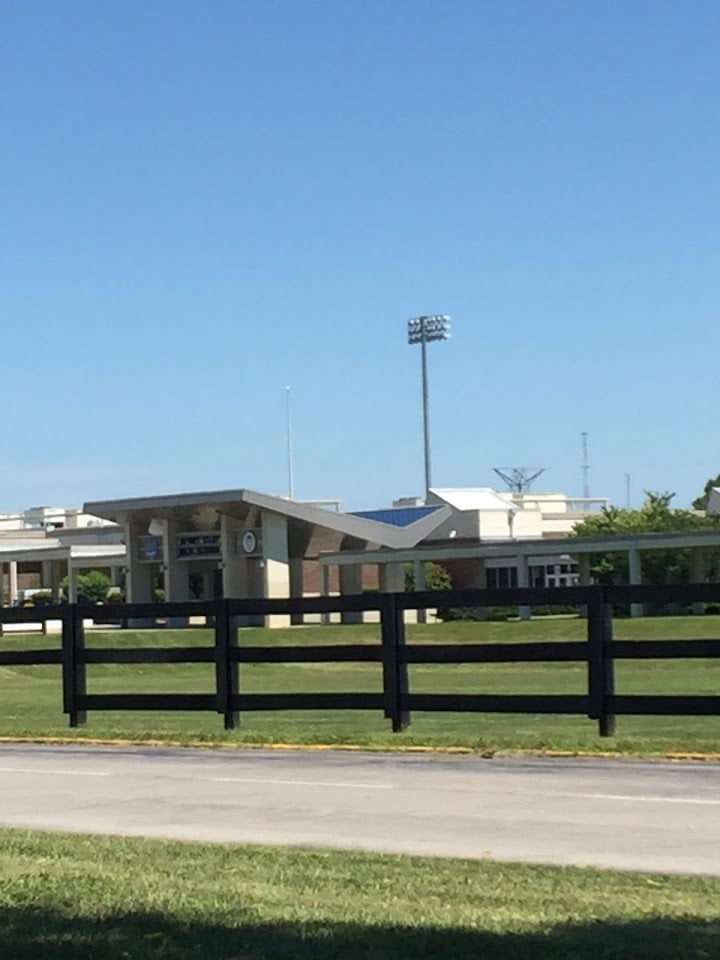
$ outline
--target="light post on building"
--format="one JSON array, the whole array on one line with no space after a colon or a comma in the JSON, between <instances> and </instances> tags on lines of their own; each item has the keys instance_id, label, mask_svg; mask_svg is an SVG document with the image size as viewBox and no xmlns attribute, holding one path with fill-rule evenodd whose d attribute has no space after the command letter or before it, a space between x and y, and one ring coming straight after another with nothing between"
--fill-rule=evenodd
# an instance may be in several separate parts
<instances>
[{"instance_id":1,"label":"light post on building","mask_svg":"<svg viewBox=\"0 0 720 960\"><path fill-rule=\"evenodd\" d=\"M446 340L450 338L450 317L446 315L433 315L414 318L408 321L408 341L410 345L421 344L421 350L424 439L425 491L427 498L431 485L431 468L430 445L428 388L427 357L426 347L427 343Z\"/></svg>"}]
</instances>

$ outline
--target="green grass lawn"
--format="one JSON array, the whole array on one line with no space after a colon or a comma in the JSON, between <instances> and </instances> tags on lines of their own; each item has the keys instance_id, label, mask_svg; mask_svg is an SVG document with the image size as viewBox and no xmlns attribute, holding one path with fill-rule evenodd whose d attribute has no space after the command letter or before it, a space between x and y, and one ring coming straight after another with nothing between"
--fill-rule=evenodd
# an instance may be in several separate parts
<instances>
[{"instance_id":1,"label":"green grass lawn","mask_svg":"<svg viewBox=\"0 0 720 960\"><path fill-rule=\"evenodd\" d=\"M538 960L712 960L720 956L720 880L358 853L290 850L47 834L0 830L0 954L10 960L297 960Z\"/></svg>"},{"instance_id":2,"label":"green grass lawn","mask_svg":"<svg viewBox=\"0 0 720 960\"><path fill-rule=\"evenodd\" d=\"M396 747L401 745L458 746L481 750L519 749L584 751L601 749L644 754L720 751L720 717L619 717L617 737L600 740L595 723L584 717L486 714L414 714L409 731L393 735L381 713L338 711L246 713L239 729L225 734L217 714L92 712L87 725L76 732L81 736L249 743L343 743L374 747ZM411 665L410 682L412 692L583 693L586 688L586 666L580 663L552 664ZM61 711L60 668L53 666L0 667L0 736L74 735ZM381 691L380 664L241 664L241 689L247 692L310 691ZM545 618L527 622L459 623L408 626L408 643L513 642L548 639L583 639L586 622L571 618ZM213 665L89 665L88 692L211 692L214 686ZM720 662L709 660L617 662L616 666L617 693L716 694L720 691ZM627 639L687 638L720 636L720 619L709 617L670 617L615 621L615 636ZM241 631L241 642L252 644L379 642L378 625ZM88 645L206 645L212 643L212 632L205 630L88 632ZM35 635L1 637L2 649L59 645L59 637Z\"/></svg>"}]
</instances>

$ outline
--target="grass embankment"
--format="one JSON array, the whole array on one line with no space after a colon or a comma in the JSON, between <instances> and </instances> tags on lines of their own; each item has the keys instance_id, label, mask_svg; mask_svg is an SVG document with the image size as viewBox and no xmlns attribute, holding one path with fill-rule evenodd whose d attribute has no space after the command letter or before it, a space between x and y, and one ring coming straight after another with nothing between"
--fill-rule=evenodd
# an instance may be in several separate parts
<instances>
[{"instance_id":1,"label":"grass embankment","mask_svg":"<svg viewBox=\"0 0 720 960\"><path fill-rule=\"evenodd\" d=\"M720 955L720 880L623 874L587 869L557 868L353 853L298 851L0 831L0 941L3 955L14 960L198 960L337 960L424 960L539 960L709 960Z\"/></svg>"},{"instance_id":2,"label":"grass embankment","mask_svg":"<svg viewBox=\"0 0 720 960\"><path fill-rule=\"evenodd\" d=\"M583 717L485 714L415 714L408 731L393 736L380 712L320 711L245 714L240 729L226 734L216 714L92 712L86 727L71 732L61 711L60 669L54 666L0 667L0 736L21 737L81 736L102 738L161 739L175 742L347 744L378 748L406 746L462 747L477 750L615 751L638 754L713 753L720 751L720 717L619 717L616 738L599 739L594 722ZM414 665L409 668L412 692L583 693L586 689L586 667L583 663L528 664ZM381 691L380 664L262 664L241 666L241 689L248 692L285 691ZM717 694L720 690L720 664L714 660L618 661L615 680L618 693ZM213 665L89 665L88 692L210 692L214 686ZM544 619L521 623L455 623L408 627L408 643L514 642L549 639L583 639L586 625L581 619ZM378 625L353 626L241 631L241 640L251 644L378 643ZM679 617L615 621L615 637L629 639L717 637L720 621L712 617ZM210 630L158 631L88 633L88 645L205 645L213 642ZM60 644L57 636L17 635L0 638L2 649L44 647Z\"/></svg>"}]
</instances>

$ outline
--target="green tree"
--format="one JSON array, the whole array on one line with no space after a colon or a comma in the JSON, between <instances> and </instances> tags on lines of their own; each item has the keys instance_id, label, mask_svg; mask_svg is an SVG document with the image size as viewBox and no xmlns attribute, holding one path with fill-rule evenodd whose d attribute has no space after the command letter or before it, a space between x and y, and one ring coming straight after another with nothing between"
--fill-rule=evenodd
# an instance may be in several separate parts
<instances>
[{"instance_id":1,"label":"green tree","mask_svg":"<svg viewBox=\"0 0 720 960\"><path fill-rule=\"evenodd\" d=\"M704 487L703 493L692 502L692 508L695 510L699 510L706 511L710 494L713 487L720 487L720 473L714 478L708 479Z\"/></svg>"},{"instance_id":2,"label":"green tree","mask_svg":"<svg viewBox=\"0 0 720 960\"><path fill-rule=\"evenodd\" d=\"M102 571L92 570L87 573L78 575L77 584L78 602L92 604L104 603L107 599L108 593L111 586L111 578ZM61 582L61 590L63 597L67 600L69 587L67 576Z\"/></svg>"},{"instance_id":3,"label":"green tree","mask_svg":"<svg viewBox=\"0 0 720 960\"><path fill-rule=\"evenodd\" d=\"M450 572L441 564L432 561L428 561L423 564L424 568L425 590L429 591L446 590L452 589L452 580ZM405 591L414 591L415 585L414 565L411 563L405 563Z\"/></svg>"},{"instance_id":4,"label":"green tree","mask_svg":"<svg viewBox=\"0 0 720 960\"><path fill-rule=\"evenodd\" d=\"M675 495L671 493L646 492L645 502L640 509L605 508L600 513L589 516L575 525L572 537L625 537L651 533L699 532L720 529L720 516L699 516L691 510L675 509L670 505ZM688 582L690 578L690 550L686 549L648 550L642 556L643 582L658 584L674 582ZM627 583L629 579L627 552L609 552L590 556L591 574L599 583ZM711 551L706 558L708 575L714 579L720 571L720 551Z\"/></svg>"}]
</instances>

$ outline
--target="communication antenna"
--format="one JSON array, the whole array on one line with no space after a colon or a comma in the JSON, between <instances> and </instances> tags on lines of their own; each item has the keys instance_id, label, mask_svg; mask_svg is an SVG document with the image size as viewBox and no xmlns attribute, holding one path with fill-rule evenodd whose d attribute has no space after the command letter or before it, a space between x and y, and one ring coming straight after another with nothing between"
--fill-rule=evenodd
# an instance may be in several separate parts
<instances>
[{"instance_id":1,"label":"communication antenna","mask_svg":"<svg viewBox=\"0 0 720 960\"><path fill-rule=\"evenodd\" d=\"M286 386L286 428L287 450L288 495L290 500L294 500L294 482L293 459L292 434L291 408L290 399L290 386Z\"/></svg>"},{"instance_id":2,"label":"communication antenna","mask_svg":"<svg viewBox=\"0 0 720 960\"><path fill-rule=\"evenodd\" d=\"M582 463L583 493L583 498L587 500L590 496L589 473L590 467L588 461L588 433L585 431L581 433L582 443Z\"/></svg>"},{"instance_id":3,"label":"communication antenna","mask_svg":"<svg viewBox=\"0 0 720 960\"><path fill-rule=\"evenodd\" d=\"M496 474L507 483L509 490L516 493L521 494L529 491L532 482L545 472L545 468L531 467L494 467L493 469Z\"/></svg>"}]
</instances>

